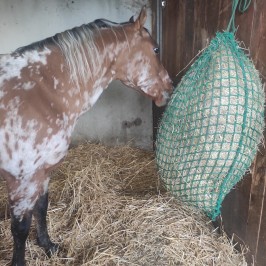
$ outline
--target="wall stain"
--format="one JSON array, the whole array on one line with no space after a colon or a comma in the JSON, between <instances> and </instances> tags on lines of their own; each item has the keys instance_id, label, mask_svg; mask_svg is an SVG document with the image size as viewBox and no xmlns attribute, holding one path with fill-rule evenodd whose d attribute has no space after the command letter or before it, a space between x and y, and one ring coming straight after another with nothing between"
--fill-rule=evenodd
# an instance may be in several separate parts
<instances>
[{"instance_id":1,"label":"wall stain","mask_svg":"<svg viewBox=\"0 0 266 266\"><path fill-rule=\"evenodd\" d=\"M125 129L129 128L134 127L140 126L142 123L141 117L140 119L139 117L134 120L132 121L123 121L122 124L122 128Z\"/></svg>"}]
</instances>

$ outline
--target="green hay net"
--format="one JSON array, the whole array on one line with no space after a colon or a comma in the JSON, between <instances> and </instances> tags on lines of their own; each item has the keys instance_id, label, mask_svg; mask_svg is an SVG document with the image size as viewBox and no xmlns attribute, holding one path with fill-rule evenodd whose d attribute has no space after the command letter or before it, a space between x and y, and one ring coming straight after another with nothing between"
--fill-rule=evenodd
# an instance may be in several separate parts
<instances>
[{"instance_id":1,"label":"green hay net","mask_svg":"<svg viewBox=\"0 0 266 266\"><path fill-rule=\"evenodd\" d=\"M247 171L253 160L262 137L264 126L264 93L259 74L252 63L247 57L235 41L233 33L227 31L217 34L208 47L187 72L175 90L162 118L158 131L156 146L156 158L160 175L166 186L175 196L198 207L203 210L213 219L220 213L221 204L225 196Z\"/></svg>"}]
</instances>

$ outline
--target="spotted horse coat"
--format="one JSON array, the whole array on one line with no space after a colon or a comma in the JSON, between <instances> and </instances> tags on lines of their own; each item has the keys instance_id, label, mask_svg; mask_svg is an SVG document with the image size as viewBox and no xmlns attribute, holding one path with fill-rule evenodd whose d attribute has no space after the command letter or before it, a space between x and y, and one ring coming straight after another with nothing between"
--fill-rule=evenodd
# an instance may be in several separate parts
<instances>
[{"instance_id":1,"label":"spotted horse coat","mask_svg":"<svg viewBox=\"0 0 266 266\"><path fill-rule=\"evenodd\" d=\"M67 152L74 127L78 118L93 105L110 82L115 79L121 80L124 84L133 88L152 98L158 106L165 104L172 90L172 84L170 78L158 59L158 47L144 27L147 9L143 8L136 20L118 24L105 20L97 20L91 23L63 32L39 42L18 49L10 54L0 55L0 174L6 182L11 216L11 229L14 241L12 265L25 265L25 242L28 235L33 214L37 223L37 240L39 245L45 249L48 254L55 252L58 246L50 240L47 230L46 219L48 196L49 173L63 159Z\"/></svg>"}]
</instances>

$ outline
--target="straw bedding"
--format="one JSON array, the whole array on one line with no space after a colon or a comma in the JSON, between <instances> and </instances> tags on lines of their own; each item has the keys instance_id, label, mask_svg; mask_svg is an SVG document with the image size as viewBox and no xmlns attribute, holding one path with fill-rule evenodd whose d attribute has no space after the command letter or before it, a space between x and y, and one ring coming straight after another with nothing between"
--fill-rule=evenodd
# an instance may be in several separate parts
<instances>
[{"instance_id":1,"label":"straw bedding","mask_svg":"<svg viewBox=\"0 0 266 266\"><path fill-rule=\"evenodd\" d=\"M243 254L236 251L226 236L217 234L206 217L200 211L181 203L172 197L161 188L157 174L153 153L125 146L119 147L109 147L89 143L70 150L69 155L59 169L53 173L50 188L50 201L48 217L48 224L51 237L54 241L60 244L61 250L49 260L40 248L36 245L34 223L27 243L26 258L29 265L161 265L235 265L247 265ZM12 243L4 183L0 182L0 265L7 265L11 259Z\"/></svg>"}]
</instances>

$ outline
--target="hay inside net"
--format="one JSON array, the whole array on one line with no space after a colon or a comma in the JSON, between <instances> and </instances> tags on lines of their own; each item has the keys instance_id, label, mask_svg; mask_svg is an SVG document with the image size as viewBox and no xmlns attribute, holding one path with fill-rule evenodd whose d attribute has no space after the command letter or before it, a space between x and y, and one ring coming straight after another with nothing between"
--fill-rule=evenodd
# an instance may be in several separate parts
<instances>
[{"instance_id":1,"label":"hay inside net","mask_svg":"<svg viewBox=\"0 0 266 266\"><path fill-rule=\"evenodd\" d=\"M206 217L200 211L182 204L162 189L159 183L153 153L133 148L128 146L108 148L105 146L93 144L84 144L70 151L66 159L58 170L53 173L50 186L50 202L48 214L48 225L51 238L60 245L61 250L49 260L41 249L36 245L34 221L29 238L27 242L26 255L28 265L145 265L168 265L222 265L247 265L243 253L237 252L229 239L224 235L217 234ZM0 218L0 265L6 265L10 262L12 249L12 239L6 199L6 193L4 183L0 183Z\"/></svg>"},{"instance_id":2,"label":"hay inside net","mask_svg":"<svg viewBox=\"0 0 266 266\"><path fill-rule=\"evenodd\" d=\"M251 165L263 135L264 123L264 103L265 95L259 75L253 64L247 57L234 39L233 32L218 33L203 53L190 68L175 90L163 116L158 132L157 141L157 161L161 177L170 191L181 200L192 204L203 210L214 220L220 213L221 203L226 195L241 178Z\"/></svg>"}]
</instances>

